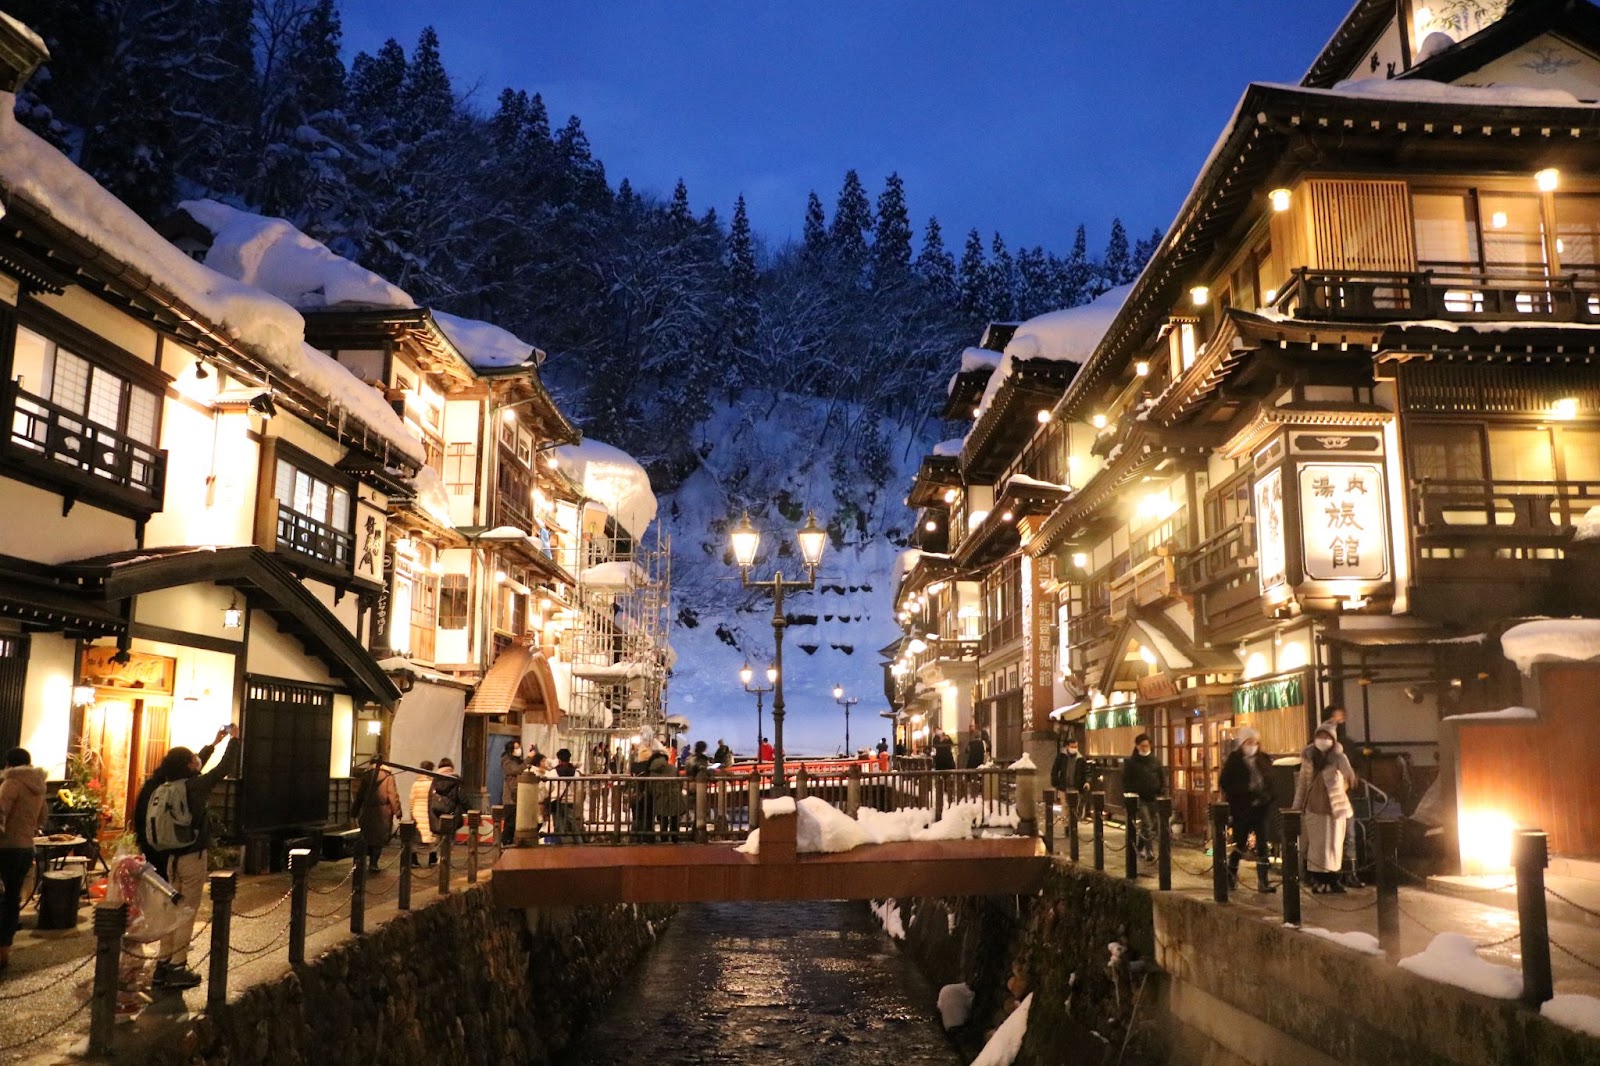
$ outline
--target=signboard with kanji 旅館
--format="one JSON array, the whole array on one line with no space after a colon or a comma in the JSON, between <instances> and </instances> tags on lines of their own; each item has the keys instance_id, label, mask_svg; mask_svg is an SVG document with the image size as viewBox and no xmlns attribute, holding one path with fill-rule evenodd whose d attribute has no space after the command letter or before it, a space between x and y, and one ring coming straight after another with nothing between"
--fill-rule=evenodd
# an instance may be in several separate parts
<instances>
[{"instance_id":1,"label":"signboard with kanji \u65c5\u9928","mask_svg":"<svg viewBox=\"0 0 1600 1066\"><path fill-rule=\"evenodd\" d=\"M1382 467L1375 463L1307 463L1299 466L1299 499L1304 577L1314 580L1380 580L1388 575L1385 491Z\"/></svg>"}]
</instances>

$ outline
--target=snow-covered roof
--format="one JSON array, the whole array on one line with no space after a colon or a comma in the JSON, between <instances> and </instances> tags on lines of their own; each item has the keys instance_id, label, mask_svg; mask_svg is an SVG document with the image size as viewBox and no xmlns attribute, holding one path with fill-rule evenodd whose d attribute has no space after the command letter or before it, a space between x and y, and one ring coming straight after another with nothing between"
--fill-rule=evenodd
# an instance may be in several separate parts
<instances>
[{"instance_id":1,"label":"snow-covered roof","mask_svg":"<svg viewBox=\"0 0 1600 1066\"><path fill-rule=\"evenodd\" d=\"M371 271L336 254L283 219L262 216L207 199L184 201L179 206L214 236L204 262L212 269L269 293L299 310L318 310L328 308L416 308L411 296Z\"/></svg>"},{"instance_id":2,"label":"snow-covered roof","mask_svg":"<svg viewBox=\"0 0 1600 1066\"><path fill-rule=\"evenodd\" d=\"M535 347L506 330L487 322L463 318L433 309L432 315L436 323L472 367L481 370L507 368L521 366L533 358Z\"/></svg>"},{"instance_id":3,"label":"snow-covered roof","mask_svg":"<svg viewBox=\"0 0 1600 1066\"><path fill-rule=\"evenodd\" d=\"M987 349L975 347L967 347L961 352L958 369L947 382L947 395L952 394L961 375L966 373L986 370L991 372L1000 365L1001 353Z\"/></svg>"},{"instance_id":4,"label":"snow-covered roof","mask_svg":"<svg viewBox=\"0 0 1600 1066\"><path fill-rule=\"evenodd\" d=\"M964 443L964 438L955 438L934 444L931 455L943 457L959 457Z\"/></svg>"},{"instance_id":5,"label":"snow-covered roof","mask_svg":"<svg viewBox=\"0 0 1600 1066\"><path fill-rule=\"evenodd\" d=\"M1268 83L1269 87L1287 89L1303 93L1349 97L1358 97L1415 102L1472 105L1538 107L1594 107L1565 90L1537 88L1515 85L1468 86L1417 79L1392 79L1373 78L1338 82L1330 90Z\"/></svg>"},{"instance_id":6,"label":"snow-covered roof","mask_svg":"<svg viewBox=\"0 0 1600 1066\"><path fill-rule=\"evenodd\" d=\"M1600 658L1600 619L1582 618L1544 619L1524 622L1507 629L1501 638L1502 651L1524 673L1531 673L1534 663L1552 661L1586 661Z\"/></svg>"},{"instance_id":7,"label":"snow-covered roof","mask_svg":"<svg viewBox=\"0 0 1600 1066\"><path fill-rule=\"evenodd\" d=\"M439 476L431 467L422 466L411 483L416 493L416 506L434 522L445 528L454 528L448 495Z\"/></svg>"},{"instance_id":8,"label":"snow-covered roof","mask_svg":"<svg viewBox=\"0 0 1600 1066\"><path fill-rule=\"evenodd\" d=\"M587 438L580 444L558 447L554 453L560 468L580 486L584 495L606 507L613 518L636 539L642 537L657 513L657 502L646 471L632 456L618 448Z\"/></svg>"},{"instance_id":9,"label":"snow-covered roof","mask_svg":"<svg viewBox=\"0 0 1600 1066\"><path fill-rule=\"evenodd\" d=\"M1135 285L1129 283L1106 291L1089 303L1044 314L1023 322L1007 344L998 368L990 377L975 412L974 423L986 411L1018 360L1034 360L1082 363L1088 360L1115 319Z\"/></svg>"},{"instance_id":10,"label":"snow-covered roof","mask_svg":"<svg viewBox=\"0 0 1600 1066\"><path fill-rule=\"evenodd\" d=\"M586 568L579 574L579 583L589 586L612 587L627 587L631 581L642 585L648 581L648 575L637 563L626 560L614 560Z\"/></svg>"},{"instance_id":11,"label":"snow-covered roof","mask_svg":"<svg viewBox=\"0 0 1600 1066\"><path fill-rule=\"evenodd\" d=\"M420 443L378 393L354 377L343 366L304 342L304 320L290 305L258 289L197 263L165 240L129 208L49 144L16 122L14 94L0 92L0 183L15 201L24 201L61 226L181 300L264 365L350 413L405 457L420 465L425 457Z\"/></svg>"}]
</instances>

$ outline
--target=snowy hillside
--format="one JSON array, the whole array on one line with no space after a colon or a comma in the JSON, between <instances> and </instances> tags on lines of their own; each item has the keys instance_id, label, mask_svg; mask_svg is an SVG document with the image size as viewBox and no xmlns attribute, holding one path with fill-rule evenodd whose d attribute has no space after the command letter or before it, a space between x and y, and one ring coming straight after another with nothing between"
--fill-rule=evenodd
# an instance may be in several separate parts
<instances>
[{"instance_id":1,"label":"snowy hillside","mask_svg":"<svg viewBox=\"0 0 1600 1066\"><path fill-rule=\"evenodd\" d=\"M913 518L902 498L929 441L885 421L864 421L859 407L797 397L747 394L735 405L719 405L700 430L702 466L661 503L661 518L673 538L673 646L678 660L668 688L669 711L691 720L690 739L725 740L742 756L753 751L756 697L744 692L737 672L747 657L761 679L773 650L771 597L741 589L725 532L746 508L764 537L754 577L804 576L794 534L812 508L832 534L818 576L818 590L786 596L785 611L793 623L785 633L785 747L790 754L833 754L844 742L844 713L831 694L836 683L861 700L851 712L851 746L871 745L889 733L878 649L897 635L891 609L893 564ZM765 697L764 731L772 737L771 694Z\"/></svg>"}]
</instances>

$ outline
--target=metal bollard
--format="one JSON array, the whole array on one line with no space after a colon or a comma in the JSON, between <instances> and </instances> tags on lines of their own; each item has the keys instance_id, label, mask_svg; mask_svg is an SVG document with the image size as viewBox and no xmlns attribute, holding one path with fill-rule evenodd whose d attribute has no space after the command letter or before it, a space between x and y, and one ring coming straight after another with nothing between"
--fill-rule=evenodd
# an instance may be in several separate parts
<instances>
[{"instance_id":1,"label":"metal bollard","mask_svg":"<svg viewBox=\"0 0 1600 1066\"><path fill-rule=\"evenodd\" d=\"M369 855L367 843L359 838L353 851L354 856L351 883L351 894L349 924L350 932L355 935L364 934L366 883Z\"/></svg>"},{"instance_id":2,"label":"metal bollard","mask_svg":"<svg viewBox=\"0 0 1600 1066\"><path fill-rule=\"evenodd\" d=\"M115 906L101 904L95 907L93 925L96 940L94 970L90 1012L89 1054L93 1056L110 1056L117 1004L119 965L128 916L126 903Z\"/></svg>"},{"instance_id":3,"label":"metal bollard","mask_svg":"<svg viewBox=\"0 0 1600 1066\"><path fill-rule=\"evenodd\" d=\"M1227 841L1227 830L1230 812L1229 805L1219 802L1210 805L1210 817L1212 840L1213 865L1212 867L1214 900L1219 903L1229 903L1230 878L1228 862L1226 857Z\"/></svg>"},{"instance_id":4,"label":"metal bollard","mask_svg":"<svg viewBox=\"0 0 1600 1066\"><path fill-rule=\"evenodd\" d=\"M1105 795L1103 791L1096 790L1091 793L1092 837L1092 847L1093 868L1098 871L1104 871L1104 803Z\"/></svg>"},{"instance_id":5,"label":"metal bollard","mask_svg":"<svg viewBox=\"0 0 1600 1066\"><path fill-rule=\"evenodd\" d=\"M454 835L458 819L456 815L443 815L440 820L440 831L438 840L439 866L438 895L444 896L449 894L449 885L451 874L451 859L453 848Z\"/></svg>"},{"instance_id":6,"label":"metal bollard","mask_svg":"<svg viewBox=\"0 0 1600 1066\"><path fill-rule=\"evenodd\" d=\"M1036 770L1029 768L1017 770L1016 787L1016 807L1019 820L1017 835L1032 837L1038 835L1037 816L1038 794Z\"/></svg>"},{"instance_id":7,"label":"metal bollard","mask_svg":"<svg viewBox=\"0 0 1600 1066\"><path fill-rule=\"evenodd\" d=\"M1393 818L1380 818L1377 822L1377 878L1376 899L1378 939L1389 961L1397 961L1400 954L1400 917L1398 897L1398 848L1400 832L1400 821Z\"/></svg>"},{"instance_id":8,"label":"metal bollard","mask_svg":"<svg viewBox=\"0 0 1600 1066\"><path fill-rule=\"evenodd\" d=\"M467 813L466 818L468 830L467 853L467 879L469 884L475 884L478 879L480 858L479 851L479 837L482 816L481 812L474 810Z\"/></svg>"},{"instance_id":9,"label":"metal bollard","mask_svg":"<svg viewBox=\"0 0 1600 1066\"><path fill-rule=\"evenodd\" d=\"M504 804L495 804L490 809L491 824L495 831L493 839L498 844L514 833L514 825L510 827L512 833L507 833L507 829L504 825L505 811ZM513 818L515 817L514 813L515 805L513 805Z\"/></svg>"},{"instance_id":10,"label":"metal bollard","mask_svg":"<svg viewBox=\"0 0 1600 1066\"><path fill-rule=\"evenodd\" d=\"M209 873L209 881L212 907L206 1011L213 1014L226 1005L229 957L228 945L231 933L231 911L237 890L237 872L230 870Z\"/></svg>"},{"instance_id":11,"label":"metal bollard","mask_svg":"<svg viewBox=\"0 0 1600 1066\"><path fill-rule=\"evenodd\" d=\"M860 802L862 775L862 766L858 763L852 763L847 769L846 800L845 813L852 818L856 817L860 806Z\"/></svg>"},{"instance_id":12,"label":"metal bollard","mask_svg":"<svg viewBox=\"0 0 1600 1066\"><path fill-rule=\"evenodd\" d=\"M1553 997L1553 986L1544 871L1548 864L1548 838L1542 830L1518 830L1513 842L1513 860L1516 873L1519 928L1524 986L1523 1002L1536 1007Z\"/></svg>"},{"instance_id":13,"label":"metal bollard","mask_svg":"<svg viewBox=\"0 0 1600 1066\"><path fill-rule=\"evenodd\" d=\"M707 780L703 777L697 777L694 783L694 842L701 844L708 843L708 807Z\"/></svg>"},{"instance_id":14,"label":"metal bollard","mask_svg":"<svg viewBox=\"0 0 1600 1066\"><path fill-rule=\"evenodd\" d=\"M1080 844L1078 830L1081 793L1075 789L1066 793L1067 822L1064 830L1068 843L1068 859L1076 865L1080 859Z\"/></svg>"},{"instance_id":15,"label":"metal bollard","mask_svg":"<svg viewBox=\"0 0 1600 1066\"><path fill-rule=\"evenodd\" d=\"M795 774L795 799L797 803L808 797L808 774L805 766L802 762Z\"/></svg>"},{"instance_id":16,"label":"metal bollard","mask_svg":"<svg viewBox=\"0 0 1600 1066\"><path fill-rule=\"evenodd\" d=\"M1125 821L1125 845L1124 849L1125 863L1125 877L1129 880L1136 880L1138 867L1137 814L1139 797L1135 794L1125 792L1123 796Z\"/></svg>"},{"instance_id":17,"label":"metal bollard","mask_svg":"<svg viewBox=\"0 0 1600 1066\"><path fill-rule=\"evenodd\" d=\"M402 823L400 828L401 844L399 877L397 895L397 908L401 911L409 911L412 882L412 864L415 859L415 846L417 839L417 831L414 824Z\"/></svg>"},{"instance_id":18,"label":"metal bollard","mask_svg":"<svg viewBox=\"0 0 1600 1066\"><path fill-rule=\"evenodd\" d=\"M1172 889L1171 856L1171 838L1170 819L1172 802L1170 796L1164 795L1156 799L1157 821L1157 866L1158 890L1167 891Z\"/></svg>"},{"instance_id":19,"label":"metal bollard","mask_svg":"<svg viewBox=\"0 0 1600 1066\"><path fill-rule=\"evenodd\" d=\"M1281 813L1281 851L1283 864L1282 885L1282 911L1285 924L1296 926L1301 924L1300 875L1300 840L1302 816L1299 810L1283 809Z\"/></svg>"},{"instance_id":20,"label":"metal bollard","mask_svg":"<svg viewBox=\"0 0 1600 1066\"><path fill-rule=\"evenodd\" d=\"M1054 789L1046 789L1043 794L1044 800L1044 831L1043 836L1046 853L1053 856L1055 852L1054 833L1054 810L1057 794Z\"/></svg>"},{"instance_id":21,"label":"metal bollard","mask_svg":"<svg viewBox=\"0 0 1600 1066\"><path fill-rule=\"evenodd\" d=\"M310 849L291 849L288 858L291 886L288 957L292 966L304 965L305 960L305 949L307 914L307 880L310 863Z\"/></svg>"}]
</instances>

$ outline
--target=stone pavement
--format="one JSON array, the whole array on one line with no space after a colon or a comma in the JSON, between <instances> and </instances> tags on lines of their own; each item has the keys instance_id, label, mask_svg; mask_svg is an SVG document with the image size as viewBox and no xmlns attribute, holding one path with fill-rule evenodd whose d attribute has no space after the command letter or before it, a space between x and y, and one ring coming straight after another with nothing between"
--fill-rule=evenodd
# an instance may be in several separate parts
<instances>
[{"instance_id":1,"label":"stone pavement","mask_svg":"<svg viewBox=\"0 0 1600 1066\"><path fill-rule=\"evenodd\" d=\"M1521 959L1513 877L1509 875L1478 879L1430 879L1416 886L1400 887L1401 957L1420 953L1439 932L1465 933L1480 944L1479 955L1491 962L1520 969ZM1600 883L1558 874L1548 878L1547 887L1571 903L1549 896L1552 969L1555 992L1600 996L1600 904ZM1313 895L1301 885L1301 928L1316 927L1336 932L1365 932L1377 936L1376 889L1370 886L1340 895ZM1204 848L1175 841L1172 854L1173 891L1204 899L1212 898L1211 859ZM1281 893L1256 893L1254 869L1242 866L1240 887L1230 892L1230 906L1257 911L1264 921L1282 921ZM1112 876L1124 876L1123 828L1107 822L1105 833L1105 871ZM1092 864L1092 831L1086 823L1079 828L1081 865ZM1139 863L1139 882L1155 889L1155 863ZM1056 860L1066 861L1067 841L1056 839ZM1274 865L1272 884L1279 884L1279 869Z\"/></svg>"},{"instance_id":2,"label":"stone pavement","mask_svg":"<svg viewBox=\"0 0 1600 1066\"><path fill-rule=\"evenodd\" d=\"M32 908L25 912L7 969L0 976L0 1063L44 1064L71 1061L71 1054L86 1049L89 1015L87 1004L92 981L94 942L91 905L84 900L75 929L56 931L37 931ZM233 911L229 976L230 1000L254 984L274 980L288 973L289 874L240 875ZM351 861L319 861L308 873L306 958L311 959L349 938ZM114 1045L135 1048L144 1034L171 1019L203 1011L207 996L207 982L184 992L148 992L152 961L141 964L143 994L123 1000L139 1011L117 1024ZM397 913L399 849L385 849L378 873L368 875L366 889L366 929L374 929ZM208 976L211 904L208 891L199 913L188 966L204 978ZM438 895L438 871L424 866L413 871L412 908L422 907ZM452 892L466 887L465 848L457 847L453 862ZM139 957L155 952L129 943L124 956L128 967L140 966ZM480 882L487 882L495 852L487 849L481 856Z\"/></svg>"}]
</instances>

